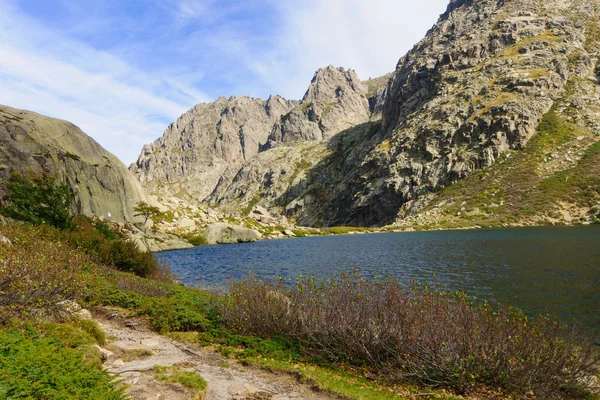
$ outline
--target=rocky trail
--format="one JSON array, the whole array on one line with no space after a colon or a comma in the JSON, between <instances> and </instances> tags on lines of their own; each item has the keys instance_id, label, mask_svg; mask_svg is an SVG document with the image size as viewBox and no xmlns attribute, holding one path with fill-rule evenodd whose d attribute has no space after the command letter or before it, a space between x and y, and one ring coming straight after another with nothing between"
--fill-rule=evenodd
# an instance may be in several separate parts
<instances>
[{"instance_id":1,"label":"rocky trail","mask_svg":"<svg viewBox=\"0 0 600 400\"><path fill-rule=\"evenodd\" d=\"M291 399L330 400L338 398L315 390L308 385L300 383L290 375L272 373L251 367L244 366L215 352L190 344L179 343L150 330L141 324L128 322L118 318L99 317L95 319L106 334L107 341L104 347L99 348L105 360L103 367L127 387L126 392L131 399L182 400L194 399L217 400L284 400ZM188 371L200 374L208 384L205 397L198 397L196 393L180 384L161 381L157 373L157 367L166 367L170 370Z\"/></svg>"}]
</instances>

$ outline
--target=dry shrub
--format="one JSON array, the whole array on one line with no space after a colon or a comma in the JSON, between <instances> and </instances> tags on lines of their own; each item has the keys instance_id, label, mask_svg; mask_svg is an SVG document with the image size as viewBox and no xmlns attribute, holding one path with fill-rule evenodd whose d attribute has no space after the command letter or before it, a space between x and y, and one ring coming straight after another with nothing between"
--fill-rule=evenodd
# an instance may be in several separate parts
<instances>
[{"instance_id":1,"label":"dry shrub","mask_svg":"<svg viewBox=\"0 0 600 400\"><path fill-rule=\"evenodd\" d=\"M285 336L294 336L301 330L300 321L294 313L298 305L292 304L289 297L290 293L282 281L260 281L254 277L247 281L233 282L229 284L228 296L223 296L223 306L220 310L224 321L228 327L240 333L258 335L264 337L280 335Z\"/></svg>"},{"instance_id":2,"label":"dry shrub","mask_svg":"<svg viewBox=\"0 0 600 400\"><path fill-rule=\"evenodd\" d=\"M85 286L78 273L86 261L86 257L60 242L49 242L40 236L36 228L26 225L8 225L2 227L2 235L6 236L12 241L12 245L0 244L0 322L15 316L26 316L35 313L39 315L52 315L62 310L61 301L75 299Z\"/></svg>"},{"instance_id":3,"label":"dry shrub","mask_svg":"<svg viewBox=\"0 0 600 400\"><path fill-rule=\"evenodd\" d=\"M238 332L266 337L278 335L299 340L307 354L329 362L344 363L364 367L383 377L396 381L451 388L461 393L470 393L483 385L513 394L547 399L573 396L585 389L581 379L593 373L598 357L597 349L583 341L576 332L548 318L538 317L530 319L514 308L472 302L464 293L449 293L417 285L404 286L393 279L366 281L355 274L324 282L303 278L291 289L280 281L261 281L255 278L231 284L222 308L222 316L225 324Z\"/></svg>"},{"instance_id":4,"label":"dry shrub","mask_svg":"<svg viewBox=\"0 0 600 400\"><path fill-rule=\"evenodd\" d=\"M123 273L112 268L99 266L94 271L95 279L102 278L106 283L115 287L121 291L134 293L148 297L169 297L172 293L172 278L170 274L170 270L166 264L160 264L165 266L164 272L149 278L142 278L133 274Z\"/></svg>"}]
</instances>

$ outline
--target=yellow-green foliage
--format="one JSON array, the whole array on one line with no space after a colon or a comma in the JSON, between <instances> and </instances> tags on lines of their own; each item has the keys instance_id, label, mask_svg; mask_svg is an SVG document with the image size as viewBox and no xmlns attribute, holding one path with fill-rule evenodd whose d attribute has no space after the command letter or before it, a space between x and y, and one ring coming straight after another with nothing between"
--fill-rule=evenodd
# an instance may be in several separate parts
<instances>
[{"instance_id":1,"label":"yellow-green foliage","mask_svg":"<svg viewBox=\"0 0 600 400\"><path fill-rule=\"evenodd\" d=\"M600 24L595 20L590 20L586 25L586 41L584 47L588 52L593 52L597 51L597 49L600 43Z\"/></svg>"},{"instance_id":2,"label":"yellow-green foliage","mask_svg":"<svg viewBox=\"0 0 600 400\"><path fill-rule=\"evenodd\" d=\"M391 145L390 147L390 142L388 138L377 145L377 150L381 151L382 152L389 152Z\"/></svg>"},{"instance_id":3,"label":"yellow-green foliage","mask_svg":"<svg viewBox=\"0 0 600 400\"><path fill-rule=\"evenodd\" d=\"M321 231L324 234L328 234L339 235L353 233L366 232L370 232L374 230L375 229L360 227L336 226L338 227L334 227L322 228Z\"/></svg>"},{"instance_id":4,"label":"yellow-green foliage","mask_svg":"<svg viewBox=\"0 0 600 400\"><path fill-rule=\"evenodd\" d=\"M191 244L195 246L206 245L207 241L205 237L201 234L195 233L187 233L182 235L182 237L188 241Z\"/></svg>"},{"instance_id":5,"label":"yellow-green foliage","mask_svg":"<svg viewBox=\"0 0 600 400\"><path fill-rule=\"evenodd\" d=\"M534 43L541 42L546 42L553 43L558 42L564 40L565 37L559 36L548 30L545 34L540 35L533 37L524 39L518 42L514 45L506 48L503 53L503 58L511 59L516 58L520 56L519 49L525 46L528 46Z\"/></svg>"},{"instance_id":6,"label":"yellow-green foliage","mask_svg":"<svg viewBox=\"0 0 600 400\"><path fill-rule=\"evenodd\" d=\"M500 93L494 98L485 102L482 108L478 110L471 118L474 119L480 117L488 112L494 108L508 103L513 101L517 101L520 97L516 94L512 93L508 93L502 92L504 93Z\"/></svg>"},{"instance_id":7,"label":"yellow-green foliage","mask_svg":"<svg viewBox=\"0 0 600 400\"><path fill-rule=\"evenodd\" d=\"M340 396L349 399L374 400L402 400L406 398L396 393L389 388L376 383L363 377L346 373L345 372L301 363L294 363L266 358L250 357L244 360L248 363L259 366L272 371L280 371L294 374L299 376L302 381L311 383L311 385L325 392Z\"/></svg>"},{"instance_id":8,"label":"yellow-green foliage","mask_svg":"<svg viewBox=\"0 0 600 400\"><path fill-rule=\"evenodd\" d=\"M155 366L154 370L156 378L161 381L178 384L180 384L185 387L192 390L194 394L193 400L200 400L204 398L204 395L207 388L207 383L199 374L188 371L183 371L177 367L165 367Z\"/></svg>"},{"instance_id":9,"label":"yellow-green foliage","mask_svg":"<svg viewBox=\"0 0 600 400\"><path fill-rule=\"evenodd\" d=\"M126 350L122 353L121 358L124 362L128 362L141 359L147 358L152 356L155 354L149 349L133 349L131 350Z\"/></svg>"},{"instance_id":10,"label":"yellow-green foliage","mask_svg":"<svg viewBox=\"0 0 600 400\"><path fill-rule=\"evenodd\" d=\"M305 114L306 114L309 107L312 106L312 102L305 102L298 106L298 107L301 112Z\"/></svg>"}]
</instances>

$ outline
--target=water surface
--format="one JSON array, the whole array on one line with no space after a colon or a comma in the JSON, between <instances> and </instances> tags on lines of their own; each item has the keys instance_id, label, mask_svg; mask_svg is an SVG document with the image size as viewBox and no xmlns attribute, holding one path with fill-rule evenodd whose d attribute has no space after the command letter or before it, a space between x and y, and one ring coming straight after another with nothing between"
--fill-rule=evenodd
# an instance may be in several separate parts
<instances>
[{"instance_id":1,"label":"water surface","mask_svg":"<svg viewBox=\"0 0 600 400\"><path fill-rule=\"evenodd\" d=\"M441 283L451 290L461 289L474 296L482 298L492 298L521 307L529 313L550 313L565 321L578 320L582 325L600 332L600 226L580 226L576 227L554 227L372 234L319 237L264 241L248 244L197 247L193 249L160 253L158 257L169 261L175 274L185 283L191 285L221 285L229 279L243 279L251 271L260 277L282 276L288 278L310 275L327 277L356 268L366 277L390 275L405 281L415 280L420 282Z\"/></svg>"}]
</instances>

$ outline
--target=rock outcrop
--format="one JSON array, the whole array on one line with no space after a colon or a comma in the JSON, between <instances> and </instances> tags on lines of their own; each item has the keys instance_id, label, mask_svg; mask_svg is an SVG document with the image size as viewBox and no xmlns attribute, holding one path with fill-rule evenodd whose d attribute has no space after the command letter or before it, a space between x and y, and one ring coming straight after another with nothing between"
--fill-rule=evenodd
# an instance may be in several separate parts
<instances>
[{"instance_id":1,"label":"rock outcrop","mask_svg":"<svg viewBox=\"0 0 600 400\"><path fill-rule=\"evenodd\" d=\"M253 242L260 239L260 235L254 230L246 228L225 223L216 223L208 226L204 233L207 244L225 244L246 243Z\"/></svg>"},{"instance_id":2,"label":"rock outcrop","mask_svg":"<svg viewBox=\"0 0 600 400\"><path fill-rule=\"evenodd\" d=\"M276 147L288 147L307 142L320 142L347 128L369 121L373 113L371 108L380 110L380 101L369 104L368 93L371 88L373 96L384 97L380 89L388 79L370 82L370 86L360 81L354 71L330 66L317 71L302 101L290 101L274 95L266 101L244 97L219 98L215 103L197 105L173 123L155 143L145 146L138 160L130 169L150 192L164 198L176 195L194 204L201 203L220 196L217 186L222 188L237 175L242 165L254 162L259 154Z\"/></svg>"},{"instance_id":3,"label":"rock outcrop","mask_svg":"<svg viewBox=\"0 0 600 400\"><path fill-rule=\"evenodd\" d=\"M319 141L326 139L343 130L368 121L371 115L370 106L366 97L368 89L366 85L360 81L355 71L330 66L317 71L299 107L293 109L281 118L272 131L264 148L268 149L281 144L288 145L309 141Z\"/></svg>"},{"instance_id":4,"label":"rock outcrop","mask_svg":"<svg viewBox=\"0 0 600 400\"><path fill-rule=\"evenodd\" d=\"M351 174L348 185L356 191L347 191L337 198L325 218L336 224L369 225L391 223L400 210L405 215L416 212L427 195L467 177L475 170L491 166L506 150L523 148L534 134L541 119L560 98L564 97L569 79L585 78L594 71L592 56L585 49L586 29L581 20L598 11L598 2L583 3L574 1L539 2L532 0L517 0L509 1L483 0L479 1L452 1L438 23L418 45L400 60L388 89L380 131L376 138L377 143Z\"/></svg>"},{"instance_id":5,"label":"rock outcrop","mask_svg":"<svg viewBox=\"0 0 600 400\"><path fill-rule=\"evenodd\" d=\"M29 170L39 171L43 170L56 175L59 180L69 184L76 192L76 212L91 216L104 217L120 222L134 220L133 209L138 202L146 199L141 185L121 161L84 133L76 126L66 121L50 118L28 111L14 109L6 106L0 106L0 193L3 189L2 183L8 179L12 171L23 173Z\"/></svg>"},{"instance_id":6,"label":"rock outcrop","mask_svg":"<svg viewBox=\"0 0 600 400\"><path fill-rule=\"evenodd\" d=\"M600 1L552 0L452 0L446 11L424 39L399 60L395 73L362 83L353 71L329 67L318 71L301 102L280 101L280 112L263 119L262 102L257 99L259 121L263 121L250 152L227 158L216 144L221 138L202 142L204 124L218 126L223 118L219 101L196 108L213 111L201 115L192 110L197 117L191 130L177 123L155 144L146 148L133 169L151 192L158 193L159 179L167 179L170 186L163 189L183 197L188 193L187 201L208 203L228 213L247 214L258 203L275 216L282 214L302 225L340 225L369 226L390 224L418 214L443 190L472 176L475 171L491 169L503 158L527 149L532 138L542 131L549 115L560 119L584 138L564 156L571 162L548 164L548 172L539 173L540 180L578 163L595 143L600 127L598 115L598 54ZM517 190L507 179L502 190ZM181 146L191 134L191 148ZM202 188L191 188L191 182L201 182ZM249 122L256 117L246 114ZM535 157L530 163L541 163Z\"/></svg>"},{"instance_id":7,"label":"rock outcrop","mask_svg":"<svg viewBox=\"0 0 600 400\"><path fill-rule=\"evenodd\" d=\"M197 105L168 127L163 136L151 145L144 146L142 153L131 169L141 182L153 192L159 193L162 186L167 185L167 195L171 193L201 201L210 195L220 178L228 168L253 158L266 143L274 126L284 114L288 113L298 103L283 99L279 96L272 96L266 101L245 97L220 98L214 103Z\"/></svg>"}]
</instances>

